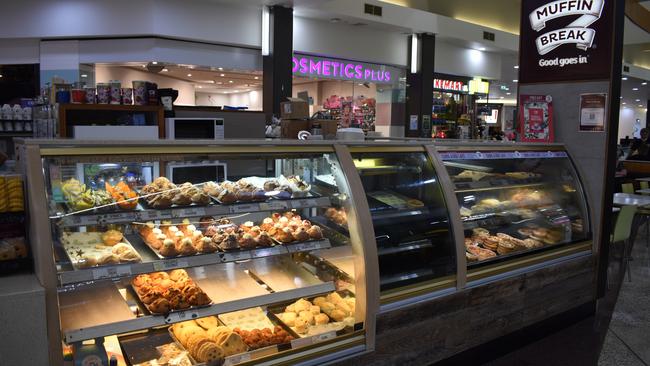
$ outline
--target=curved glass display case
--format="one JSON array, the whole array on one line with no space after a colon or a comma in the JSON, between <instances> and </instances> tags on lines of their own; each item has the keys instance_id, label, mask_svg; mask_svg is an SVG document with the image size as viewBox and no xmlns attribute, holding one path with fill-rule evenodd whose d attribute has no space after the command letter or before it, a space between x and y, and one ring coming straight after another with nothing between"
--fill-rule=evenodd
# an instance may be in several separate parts
<instances>
[{"instance_id":1,"label":"curved glass display case","mask_svg":"<svg viewBox=\"0 0 650 366\"><path fill-rule=\"evenodd\" d=\"M158 359L174 357L190 364L232 365L247 362L270 362L304 357L307 349L312 357L333 347L338 350L367 345L366 330L374 328L374 314L367 312L363 231L358 226L354 197L334 146L222 146L161 145L108 147L48 143L25 147L29 181L43 183L45 192L31 192L30 198L47 216L35 231L41 254L50 252L54 261L49 268L56 273L56 301L47 308L59 321L58 336L75 355L90 353L113 355L128 365L148 365ZM345 231L332 220L335 214L346 212ZM94 339L96 349L84 345ZM345 258L337 261L337 253L345 253Z\"/></svg>"},{"instance_id":2,"label":"curved glass display case","mask_svg":"<svg viewBox=\"0 0 650 366\"><path fill-rule=\"evenodd\" d=\"M550 252L567 251L574 244L580 244L592 240L586 200L577 172L564 148L560 146L483 146L438 146L439 154L453 183L455 195L460 209L469 279L472 279L472 273L489 266L503 270L510 270L514 262L533 264L532 258L550 258Z\"/></svg>"}]
</instances>

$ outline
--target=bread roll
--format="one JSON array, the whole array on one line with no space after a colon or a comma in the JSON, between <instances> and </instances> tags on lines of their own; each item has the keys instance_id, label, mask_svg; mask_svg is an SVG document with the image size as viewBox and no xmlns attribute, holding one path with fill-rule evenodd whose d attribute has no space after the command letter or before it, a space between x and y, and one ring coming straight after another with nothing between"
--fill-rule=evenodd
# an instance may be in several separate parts
<instances>
[{"instance_id":1,"label":"bread roll","mask_svg":"<svg viewBox=\"0 0 650 366\"><path fill-rule=\"evenodd\" d=\"M314 319L316 325L323 325L329 323L329 317L325 314L322 313L315 316Z\"/></svg>"}]
</instances>

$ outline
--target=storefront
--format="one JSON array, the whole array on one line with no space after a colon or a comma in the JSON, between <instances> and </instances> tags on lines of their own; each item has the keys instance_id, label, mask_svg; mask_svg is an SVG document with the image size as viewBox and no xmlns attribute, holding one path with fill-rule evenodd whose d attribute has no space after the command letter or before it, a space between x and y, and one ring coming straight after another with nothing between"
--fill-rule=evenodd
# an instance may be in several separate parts
<instances>
[{"instance_id":1,"label":"storefront","mask_svg":"<svg viewBox=\"0 0 650 366\"><path fill-rule=\"evenodd\" d=\"M330 119L339 120L339 127L360 127L366 132L378 131L377 126L386 126L399 123L400 119L399 112L403 110L405 87L405 69L392 66L299 54L295 54L292 61L293 65L293 96L307 100L309 104L310 114L323 119Z\"/></svg>"},{"instance_id":2,"label":"storefront","mask_svg":"<svg viewBox=\"0 0 650 366\"><path fill-rule=\"evenodd\" d=\"M489 83L478 78L473 78L437 73L433 82L432 130L432 136L435 138L467 139L473 137L477 119L476 101L479 97L487 94L489 89Z\"/></svg>"}]
</instances>

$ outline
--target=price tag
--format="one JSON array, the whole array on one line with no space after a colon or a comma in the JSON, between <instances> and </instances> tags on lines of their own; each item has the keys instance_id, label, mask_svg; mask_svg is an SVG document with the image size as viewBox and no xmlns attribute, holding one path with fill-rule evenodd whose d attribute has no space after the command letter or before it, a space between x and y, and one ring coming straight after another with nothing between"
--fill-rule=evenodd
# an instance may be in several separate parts
<instances>
[{"instance_id":1,"label":"price tag","mask_svg":"<svg viewBox=\"0 0 650 366\"><path fill-rule=\"evenodd\" d=\"M181 217L191 217L204 216L205 214L205 209L201 207L192 207L194 208L189 208L178 210L178 216Z\"/></svg>"},{"instance_id":2,"label":"price tag","mask_svg":"<svg viewBox=\"0 0 650 366\"><path fill-rule=\"evenodd\" d=\"M262 203L259 204L260 208L260 210L269 211L280 211L288 209L288 203L285 201L272 201L268 202Z\"/></svg>"},{"instance_id":3,"label":"price tag","mask_svg":"<svg viewBox=\"0 0 650 366\"><path fill-rule=\"evenodd\" d=\"M189 265L188 261L186 260L174 259L169 259L171 260L158 261L153 263L154 270L157 271L161 271L171 269L188 267Z\"/></svg>"},{"instance_id":4,"label":"price tag","mask_svg":"<svg viewBox=\"0 0 650 366\"><path fill-rule=\"evenodd\" d=\"M247 251L235 251L233 252L229 252L224 255L224 261L230 262L233 261L239 261L244 260L251 259L251 253Z\"/></svg>"},{"instance_id":5,"label":"price tag","mask_svg":"<svg viewBox=\"0 0 650 366\"><path fill-rule=\"evenodd\" d=\"M100 279L121 277L128 276L132 275L131 265L127 264L126 265L122 265L109 267L105 267L97 268L93 270L93 279Z\"/></svg>"},{"instance_id":6,"label":"price tag","mask_svg":"<svg viewBox=\"0 0 650 366\"><path fill-rule=\"evenodd\" d=\"M166 324L167 323L173 323L185 321L198 318L199 316L198 312L194 310L185 310L187 311L182 311L174 312L170 313L165 319Z\"/></svg>"},{"instance_id":7,"label":"price tag","mask_svg":"<svg viewBox=\"0 0 650 366\"><path fill-rule=\"evenodd\" d=\"M330 339L332 339L336 337L336 333L335 331L332 331L328 332L316 335L312 337L312 344L321 342L326 341Z\"/></svg>"},{"instance_id":8,"label":"price tag","mask_svg":"<svg viewBox=\"0 0 650 366\"><path fill-rule=\"evenodd\" d=\"M132 221L136 218L134 214L120 213L114 213L112 214L108 214L105 216L105 220L109 222L126 221Z\"/></svg>"},{"instance_id":9,"label":"price tag","mask_svg":"<svg viewBox=\"0 0 650 366\"><path fill-rule=\"evenodd\" d=\"M296 348L304 347L312 344L313 342L313 337L307 337L303 338L300 338L291 340L291 347L295 349Z\"/></svg>"},{"instance_id":10,"label":"price tag","mask_svg":"<svg viewBox=\"0 0 650 366\"><path fill-rule=\"evenodd\" d=\"M304 208L317 206L317 200L315 199L300 199L293 202L293 208Z\"/></svg>"},{"instance_id":11,"label":"price tag","mask_svg":"<svg viewBox=\"0 0 650 366\"><path fill-rule=\"evenodd\" d=\"M151 210L147 210L149 211L144 211L140 213L140 216L142 220L156 220L164 218L170 215L163 215L162 211Z\"/></svg>"},{"instance_id":12,"label":"price tag","mask_svg":"<svg viewBox=\"0 0 650 366\"><path fill-rule=\"evenodd\" d=\"M237 204L230 207L231 214L232 213L254 212L259 211L259 205L257 204Z\"/></svg>"},{"instance_id":13,"label":"price tag","mask_svg":"<svg viewBox=\"0 0 650 366\"><path fill-rule=\"evenodd\" d=\"M250 361L251 359L251 354L249 353L240 353L242 354L233 355L225 358L224 362L224 366L236 365L237 364L244 362Z\"/></svg>"},{"instance_id":14,"label":"price tag","mask_svg":"<svg viewBox=\"0 0 650 366\"><path fill-rule=\"evenodd\" d=\"M256 258L265 257L281 254L284 248L280 246L275 246L275 247L259 249L255 250L251 252L252 256L252 258Z\"/></svg>"},{"instance_id":15,"label":"price tag","mask_svg":"<svg viewBox=\"0 0 650 366\"><path fill-rule=\"evenodd\" d=\"M289 251L293 253L296 252L311 251L319 248L318 242L307 242L305 243L301 243L289 246Z\"/></svg>"}]
</instances>

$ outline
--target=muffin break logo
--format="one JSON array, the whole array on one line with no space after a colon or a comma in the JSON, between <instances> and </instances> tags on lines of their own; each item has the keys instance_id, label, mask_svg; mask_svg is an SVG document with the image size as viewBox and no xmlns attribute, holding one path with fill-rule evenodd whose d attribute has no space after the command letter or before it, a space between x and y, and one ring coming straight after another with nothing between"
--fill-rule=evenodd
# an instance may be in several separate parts
<instances>
[{"instance_id":1,"label":"muffin break logo","mask_svg":"<svg viewBox=\"0 0 650 366\"><path fill-rule=\"evenodd\" d=\"M539 55L545 55L561 45L568 44L575 44L578 49L586 50L591 47L595 36L595 30L587 28L600 18L603 8L604 0L557 0L549 3L536 9L529 14L531 26L534 31L538 32L545 28L547 21L568 16L581 15L580 17L562 28L550 31L543 34L536 39L536 45Z\"/></svg>"}]
</instances>

